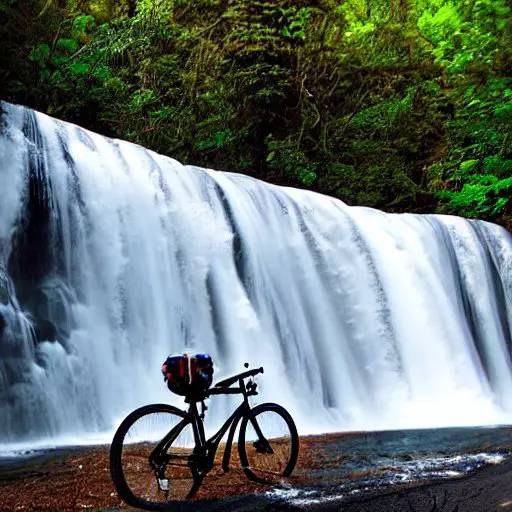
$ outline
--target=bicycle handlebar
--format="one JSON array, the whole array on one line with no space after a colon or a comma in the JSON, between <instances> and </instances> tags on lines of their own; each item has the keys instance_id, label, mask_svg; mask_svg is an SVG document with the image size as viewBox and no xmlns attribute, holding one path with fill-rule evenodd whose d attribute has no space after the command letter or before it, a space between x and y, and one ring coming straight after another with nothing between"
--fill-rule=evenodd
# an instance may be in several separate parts
<instances>
[{"instance_id":1,"label":"bicycle handlebar","mask_svg":"<svg viewBox=\"0 0 512 512\"><path fill-rule=\"evenodd\" d=\"M255 369L246 371L239 374L226 379L215 384L214 388L223 388L227 388L239 380L254 376L260 373L264 373L263 367ZM213 389L209 390L213 392ZM225 389L222 391L226 392Z\"/></svg>"}]
</instances>

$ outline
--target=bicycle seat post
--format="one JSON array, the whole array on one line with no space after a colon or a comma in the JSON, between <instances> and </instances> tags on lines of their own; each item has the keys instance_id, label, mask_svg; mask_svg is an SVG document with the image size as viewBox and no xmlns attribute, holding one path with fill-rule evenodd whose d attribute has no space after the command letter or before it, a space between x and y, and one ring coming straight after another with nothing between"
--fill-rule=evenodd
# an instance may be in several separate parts
<instances>
[{"instance_id":1,"label":"bicycle seat post","mask_svg":"<svg viewBox=\"0 0 512 512\"><path fill-rule=\"evenodd\" d=\"M189 399L188 402L190 403L189 410L189 415L191 415L193 424L195 425L194 430L197 436L196 441L200 446L204 446L206 442L205 433L203 423L204 415L204 411L206 408L203 401L203 407L202 414L199 414L197 403L196 399Z\"/></svg>"},{"instance_id":2,"label":"bicycle seat post","mask_svg":"<svg viewBox=\"0 0 512 512\"><path fill-rule=\"evenodd\" d=\"M201 402L201 414L199 415L200 419L204 421L205 417L205 413L208 409L208 408L205 403L205 402L204 398Z\"/></svg>"}]
</instances>

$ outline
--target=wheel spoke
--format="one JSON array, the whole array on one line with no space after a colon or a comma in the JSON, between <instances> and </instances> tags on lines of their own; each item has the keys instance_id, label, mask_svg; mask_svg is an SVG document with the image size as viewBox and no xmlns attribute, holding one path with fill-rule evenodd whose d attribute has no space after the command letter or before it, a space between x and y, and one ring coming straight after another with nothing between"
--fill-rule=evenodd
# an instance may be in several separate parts
<instances>
[{"instance_id":1,"label":"wheel spoke","mask_svg":"<svg viewBox=\"0 0 512 512\"><path fill-rule=\"evenodd\" d=\"M186 500L194 486L194 478L189 463L189 458L192 454L194 446L193 428L190 423L179 424L183 421L183 416L174 412L172 406L161 406L145 407L131 414L118 429L111 448L111 472L119 494L128 504L149 509L156 509L168 502ZM168 447L160 446L161 440L178 425L176 436ZM164 453L157 453L162 448L166 449Z\"/></svg>"},{"instance_id":2,"label":"wheel spoke","mask_svg":"<svg viewBox=\"0 0 512 512\"><path fill-rule=\"evenodd\" d=\"M283 477L288 476L292 471L296 461L298 450L298 437L294 423L289 414L281 407L274 404L264 404L253 409L253 419L245 419L240 434L239 444L240 458L246 474L250 479L263 483L279 483Z\"/></svg>"}]
</instances>

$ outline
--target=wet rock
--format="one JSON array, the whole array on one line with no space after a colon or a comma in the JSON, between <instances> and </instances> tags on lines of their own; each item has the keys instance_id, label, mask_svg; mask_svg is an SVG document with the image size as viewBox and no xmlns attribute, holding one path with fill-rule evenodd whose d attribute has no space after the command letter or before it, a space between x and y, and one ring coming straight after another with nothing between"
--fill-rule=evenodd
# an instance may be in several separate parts
<instances>
[{"instance_id":1,"label":"wet rock","mask_svg":"<svg viewBox=\"0 0 512 512\"><path fill-rule=\"evenodd\" d=\"M30 141L28 159L28 188L24 211L22 212L23 222L19 224L12 238L12 249L10 253L7 269L15 285L18 299L23 306L30 297L33 290L57 266L56 255L58 251L52 236L52 204L50 199L52 195L51 183L46 174L46 164L44 160L44 151L42 135L38 127L37 120L33 112L26 112L23 130L26 137Z\"/></svg>"},{"instance_id":2,"label":"wet rock","mask_svg":"<svg viewBox=\"0 0 512 512\"><path fill-rule=\"evenodd\" d=\"M0 305L8 305L9 301L9 296L8 281L6 276L0 267ZM0 311L0 337L2 337L6 327L7 321L3 314Z\"/></svg>"},{"instance_id":3,"label":"wet rock","mask_svg":"<svg viewBox=\"0 0 512 512\"><path fill-rule=\"evenodd\" d=\"M50 341L52 342L57 341L57 329L55 325L51 321L39 318L32 320L34 328L36 339L37 342Z\"/></svg>"},{"instance_id":4,"label":"wet rock","mask_svg":"<svg viewBox=\"0 0 512 512\"><path fill-rule=\"evenodd\" d=\"M7 278L0 268L0 304L7 305L9 302L9 295L8 282Z\"/></svg>"},{"instance_id":5,"label":"wet rock","mask_svg":"<svg viewBox=\"0 0 512 512\"><path fill-rule=\"evenodd\" d=\"M0 102L0 135L2 135L5 133L7 125L6 114L3 102L1 100Z\"/></svg>"},{"instance_id":6,"label":"wet rock","mask_svg":"<svg viewBox=\"0 0 512 512\"><path fill-rule=\"evenodd\" d=\"M6 320L4 316L0 312L0 338L2 337L6 326Z\"/></svg>"},{"instance_id":7,"label":"wet rock","mask_svg":"<svg viewBox=\"0 0 512 512\"><path fill-rule=\"evenodd\" d=\"M35 332L35 342L48 341L60 341L66 349L67 347L67 341L75 324L71 312L70 304L74 303L76 299L69 287L58 278L47 278L39 286L32 289L29 296L23 303L23 307L25 311L29 312L29 316Z\"/></svg>"}]
</instances>

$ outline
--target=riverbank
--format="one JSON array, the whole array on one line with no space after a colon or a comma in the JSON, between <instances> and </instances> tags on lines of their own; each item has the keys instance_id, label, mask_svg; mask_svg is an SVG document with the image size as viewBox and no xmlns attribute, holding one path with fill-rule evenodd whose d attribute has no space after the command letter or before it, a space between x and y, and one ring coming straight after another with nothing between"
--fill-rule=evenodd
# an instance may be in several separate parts
<instances>
[{"instance_id":1,"label":"riverbank","mask_svg":"<svg viewBox=\"0 0 512 512\"><path fill-rule=\"evenodd\" d=\"M362 497L355 496L345 499L326 501L322 503L299 504L289 507L281 507L281 510L291 510L332 512L336 511L351 512L473 512L512 511L512 461L491 466L480 469L469 475L455 479L418 484L401 488L389 489L378 489Z\"/></svg>"},{"instance_id":2,"label":"riverbank","mask_svg":"<svg viewBox=\"0 0 512 512\"><path fill-rule=\"evenodd\" d=\"M512 429L500 428L439 429L408 431L349 433L302 437L300 457L292 479L285 487L271 489L248 482L241 470L235 467L227 475L216 469L208 475L198 495L199 500L179 509L205 512L236 511L306 510L384 512L413 511L417 512L512 510ZM66 448L23 456L18 454L0 460L0 511L59 511L128 509L119 498L110 479L108 446Z\"/></svg>"}]
</instances>

